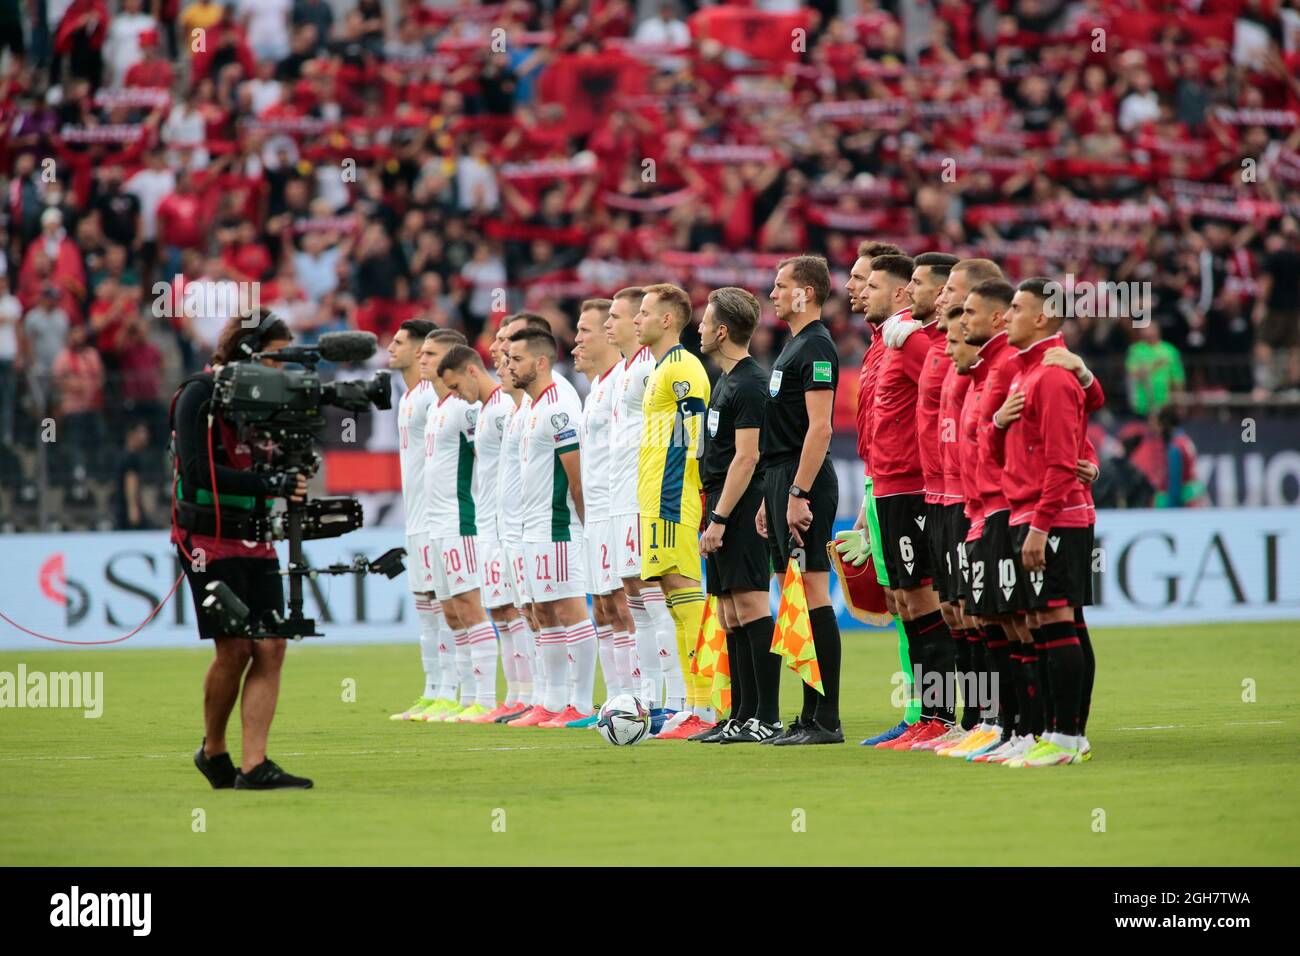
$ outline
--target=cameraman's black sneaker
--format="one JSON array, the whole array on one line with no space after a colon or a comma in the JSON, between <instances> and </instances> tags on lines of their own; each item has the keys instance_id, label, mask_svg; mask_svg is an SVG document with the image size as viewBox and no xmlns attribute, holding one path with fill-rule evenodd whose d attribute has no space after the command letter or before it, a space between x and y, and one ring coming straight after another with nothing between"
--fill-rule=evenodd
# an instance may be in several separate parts
<instances>
[{"instance_id":1,"label":"cameraman's black sneaker","mask_svg":"<svg viewBox=\"0 0 1300 956\"><path fill-rule=\"evenodd\" d=\"M735 733L717 741L720 744L761 743L768 743L777 738L782 732L783 726L779 721L774 724L766 724L756 718L750 718Z\"/></svg>"},{"instance_id":2,"label":"cameraman's black sneaker","mask_svg":"<svg viewBox=\"0 0 1300 956\"><path fill-rule=\"evenodd\" d=\"M809 725L804 723L800 717L796 717L794 721L785 729L784 733L776 737L763 741L764 744L779 745L785 745L794 742L796 738L801 737L806 731Z\"/></svg>"},{"instance_id":3,"label":"cameraman's black sneaker","mask_svg":"<svg viewBox=\"0 0 1300 956\"><path fill-rule=\"evenodd\" d=\"M214 789L232 788L235 784L235 779L238 773L228 753L209 756L204 753L205 739L194 755L194 762L196 766Z\"/></svg>"},{"instance_id":4,"label":"cameraman's black sneaker","mask_svg":"<svg viewBox=\"0 0 1300 956\"><path fill-rule=\"evenodd\" d=\"M831 731L826 730L814 720L809 723L800 737L790 741L788 745L841 744L845 742L842 726L837 726L835 730Z\"/></svg>"},{"instance_id":5,"label":"cameraman's black sneaker","mask_svg":"<svg viewBox=\"0 0 1300 956\"><path fill-rule=\"evenodd\" d=\"M313 783L310 779L298 777L288 774L268 758L246 774L241 772L235 777L234 788L239 789L268 790L273 789L309 789L313 787Z\"/></svg>"}]
</instances>

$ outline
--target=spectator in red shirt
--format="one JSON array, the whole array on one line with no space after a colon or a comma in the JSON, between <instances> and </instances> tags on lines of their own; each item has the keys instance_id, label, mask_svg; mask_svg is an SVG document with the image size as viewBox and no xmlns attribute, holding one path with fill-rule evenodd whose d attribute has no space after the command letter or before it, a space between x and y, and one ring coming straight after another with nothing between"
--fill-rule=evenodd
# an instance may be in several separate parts
<instances>
[{"instance_id":1,"label":"spectator in red shirt","mask_svg":"<svg viewBox=\"0 0 1300 956\"><path fill-rule=\"evenodd\" d=\"M141 59L130 67L125 73L125 85L129 87L143 87L170 90L173 84L174 72L171 64L158 56L158 36L155 30L146 30L140 33L138 40L141 52Z\"/></svg>"},{"instance_id":2,"label":"spectator in red shirt","mask_svg":"<svg viewBox=\"0 0 1300 956\"><path fill-rule=\"evenodd\" d=\"M101 412L104 398L105 370L98 354L88 341L88 334L85 326L75 326L68 331L65 347L56 358L52 368L57 394L57 412L62 443L69 455L69 463L74 467L89 471L93 466L97 451L103 445L104 435Z\"/></svg>"},{"instance_id":3,"label":"spectator in red shirt","mask_svg":"<svg viewBox=\"0 0 1300 956\"><path fill-rule=\"evenodd\" d=\"M189 249L201 250L205 243L203 224L204 201L194 190L191 174L187 171L182 171L177 175L175 191L160 202L157 211L158 240L162 251L165 276L180 272L181 251Z\"/></svg>"}]
</instances>

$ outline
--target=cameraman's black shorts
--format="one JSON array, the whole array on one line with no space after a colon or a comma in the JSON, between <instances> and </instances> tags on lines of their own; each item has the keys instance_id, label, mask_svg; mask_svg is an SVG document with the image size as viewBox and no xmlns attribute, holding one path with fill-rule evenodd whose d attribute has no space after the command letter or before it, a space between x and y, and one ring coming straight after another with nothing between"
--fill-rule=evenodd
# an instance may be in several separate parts
<instances>
[{"instance_id":1,"label":"cameraman's black shorts","mask_svg":"<svg viewBox=\"0 0 1300 956\"><path fill-rule=\"evenodd\" d=\"M828 456L808 490L812 522L808 530L802 534L805 571L830 572L830 560L826 552L826 545L833 537L833 527L838 507L838 481L833 464ZM791 543L786 517L789 500L789 491L798 469L798 459L768 466L764 476L764 494L768 535L767 544L772 566L776 574L784 576L793 550L800 547Z\"/></svg>"},{"instance_id":2,"label":"cameraman's black shorts","mask_svg":"<svg viewBox=\"0 0 1300 956\"><path fill-rule=\"evenodd\" d=\"M229 558L210 561L203 572L193 570L189 561L178 547L177 551L181 565L188 580L197 616L200 637L205 640L217 637L241 637L215 632L201 604L208 595L204 589L210 581L224 581L241 601L249 607L249 623L260 621L271 611L284 616L284 595L278 560L266 558Z\"/></svg>"},{"instance_id":3,"label":"cameraman's black shorts","mask_svg":"<svg viewBox=\"0 0 1300 956\"><path fill-rule=\"evenodd\" d=\"M705 581L707 593L713 595L746 590L767 591L770 583L771 569L766 541L758 534L755 519L764 495L760 481L752 481L728 517L721 546L718 551L705 557ZM706 492L706 508L709 513L715 510L721 492L720 488L713 492Z\"/></svg>"}]
</instances>

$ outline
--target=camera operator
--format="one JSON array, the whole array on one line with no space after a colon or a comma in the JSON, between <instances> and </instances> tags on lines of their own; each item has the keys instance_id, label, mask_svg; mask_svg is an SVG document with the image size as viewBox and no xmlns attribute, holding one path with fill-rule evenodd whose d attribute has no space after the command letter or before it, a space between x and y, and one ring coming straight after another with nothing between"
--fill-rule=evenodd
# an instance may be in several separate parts
<instances>
[{"instance_id":1,"label":"camera operator","mask_svg":"<svg viewBox=\"0 0 1300 956\"><path fill-rule=\"evenodd\" d=\"M252 449L240 442L233 427L217 416L209 420L216 372L227 363L250 361L255 353L287 347L292 337L286 323L268 310L259 309L247 316L232 318L223 329L208 369L185 380L173 400L172 424L177 462L176 505L178 517L171 532L196 605L200 638L213 641L217 651L204 680L205 738L193 761L214 788L258 789L311 788L313 781L288 774L266 756L267 737L276 707L285 648L284 638L252 639L240 633L221 633L231 625L223 625L201 605L209 582L224 582L249 609L248 624L253 627L284 614L284 597L277 554L272 543L255 540L248 519L266 513L271 497L305 500L308 482L301 474L261 474L252 470ZM241 766L236 770L226 747L226 729L243 678ZM214 472L219 513L213 505ZM277 366L282 364L265 358L262 363Z\"/></svg>"}]
</instances>

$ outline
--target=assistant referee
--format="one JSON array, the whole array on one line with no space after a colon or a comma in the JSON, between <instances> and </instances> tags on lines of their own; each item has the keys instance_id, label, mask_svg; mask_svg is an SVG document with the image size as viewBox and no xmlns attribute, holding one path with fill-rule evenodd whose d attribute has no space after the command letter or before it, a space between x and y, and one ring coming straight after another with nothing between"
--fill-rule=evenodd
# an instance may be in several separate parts
<instances>
[{"instance_id":1,"label":"assistant referee","mask_svg":"<svg viewBox=\"0 0 1300 956\"><path fill-rule=\"evenodd\" d=\"M801 715L772 744L777 745L844 743L839 713L841 638L829 594L830 562L825 547L832 535L838 504L838 481L829 455L835 389L838 383L839 361L837 349L821 318L822 307L830 293L830 275L824 257L803 255L781 261L770 297L779 320L788 324L791 333L772 370L768 386L768 399L761 435L761 466L764 472L764 500L757 517L758 532L767 538L774 571L783 576L792 555L802 566L812 633L825 693L821 695L804 683Z\"/></svg>"},{"instance_id":2,"label":"assistant referee","mask_svg":"<svg viewBox=\"0 0 1300 956\"><path fill-rule=\"evenodd\" d=\"M699 545L705 559L707 593L717 596L719 618L726 633L732 677L732 707L729 719L694 740L722 743L760 743L781 734L777 695L781 666L780 658L770 652L774 628L769 599L770 568L767 544L757 533L756 518L763 499L762 473L759 469L760 435L767 399L767 375L747 350L761 313L758 299L746 290L730 287L711 291L700 326L701 350L723 369L713 388L706 423L701 470L702 486L706 496L707 526Z\"/></svg>"}]
</instances>

